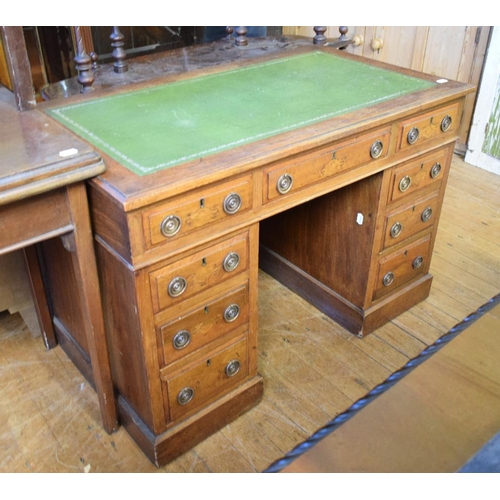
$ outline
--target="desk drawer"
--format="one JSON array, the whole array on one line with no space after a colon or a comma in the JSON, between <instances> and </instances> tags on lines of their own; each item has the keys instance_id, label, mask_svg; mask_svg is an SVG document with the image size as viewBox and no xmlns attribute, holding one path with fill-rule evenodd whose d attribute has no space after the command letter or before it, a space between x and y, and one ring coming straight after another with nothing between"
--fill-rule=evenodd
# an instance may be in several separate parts
<instances>
[{"instance_id":1,"label":"desk drawer","mask_svg":"<svg viewBox=\"0 0 500 500\"><path fill-rule=\"evenodd\" d=\"M390 130L386 129L375 133L368 134L343 142L335 144L312 153L279 163L269 168L264 171L263 203L267 203L287 194L299 190L340 173L378 159L384 159L388 153L390 138Z\"/></svg>"},{"instance_id":2,"label":"desk drawer","mask_svg":"<svg viewBox=\"0 0 500 500\"><path fill-rule=\"evenodd\" d=\"M185 417L201 406L210 402L226 393L248 376L248 364L247 341L245 337L230 346L207 355L201 361L182 373L174 376L166 376L165 380L170 417L172 421Z\"/></svg>"},{"instance_id":3,"label":"desk drawer","mask_svg":"<svg viewBox=\"0 0 500 500\"><path fill-rule=\"evenodd\" d=\"M174 362L183 357L208 344L212 341L247 323L249 319L248 302L248 284L219 298L201 306L178 319L162 326L160 330L163 347L164 365Z\"/></svg>"},{"instance_id":4,"label":"desk drawer","mask_svg":"<svg viewBox=\"0 0 500 500\"><path fill-rule=\"evenodd\" d=\"M248 211L252 208L252 176L247 176L236 180L228 182L209 188L200 189L195 192L165 203L143 212L143 221L145 241L148 248L164 243L179 239L193 232L207 227L228 218L237 216Z\"/></svg>"},{"instance_id":5,"label":"desk drawer","mask_svg":"<svg viewBox=\"0 0 500 500\"><path fill-rule=\"evenodd\" d=\"M378 268L377 279L373 295L373 301L385 295L400 286L419 276L426 274L429 270L430 258L429 254L431 238L430 234L425 237L388 256L381 258Z\"/></svg>"},{"instance_id":6,"label":"desk drawer","mask_svg":"<svg viewBox=\"0 0 500 500\"><path fill-rule=\"evenodd\" d=\"M410 119L401 123L398 145L398 149L402 150L410 148L416 148L425 141L439 137L443 137L448 136L453 137L457 132L459 125L459 103L439 109L433 111Z\"/></svg>"},{"instance_id":7,"label":"desk drawer","mask_svg":"<svg viewBox=\"0 0 500 500\"><path fill-rule=\"evenodd\" d=\"M412 194L419 189L433 185L437 187L440 183L449 164L448 159L448 148L423 157L395 168L394 168L391 180L391 184L389 198L389 202L395 201Z\"/></svg>"},{"instance_id":8,"label":"desk drawer","mask_svg":"<svg viewBox=\"0 0 500 500\"><path fill-rule=\"evenodd\" d=\"M439 192L437 191L426 197L416 200L399 208L395 211L388 214L386 218L383 248L387 248L399 243L405 239L410 237L432 226L438 215Z\"/></svg>"},{"instance_id":9,"label":"desk drawer","mask_svg":"<svg viewBox=\"0 0 500 500\"><path fill-rule=\"evenodd\" d=\"M181 301L228 279L248 269L249 257L249 244L248 231L186 257L150 273L150 283L154 314Z\"/></svg>"}]
</instances>

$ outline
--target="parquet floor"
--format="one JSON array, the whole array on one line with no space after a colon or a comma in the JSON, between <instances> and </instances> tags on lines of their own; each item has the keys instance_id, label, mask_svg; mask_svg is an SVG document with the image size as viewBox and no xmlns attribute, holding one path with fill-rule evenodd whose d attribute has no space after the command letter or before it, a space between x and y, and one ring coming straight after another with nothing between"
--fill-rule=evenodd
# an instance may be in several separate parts
<instances>
[{"instance_id":1,"label":"parquet floor","mask_svg":"<svg viewBox=\"0 0 500 500\"><path fill-rule=\"evenodd\" d=\"M429 298L364 339L352 335L262 272L259 287L260 332L259 345L259 370L265 380L265 396L260 404L164 468L158 469L151 464L123 429L110 436L101 429L97 399L95 393L59 348L46 352L40 338L33 338L19 316L2 313L0 319L0 472L260 472L365 394L472 312L500 292L500 177L468 165L457 157L453 163L446 194L431 269L434 279Z\"/></svg>"}]
</instances>

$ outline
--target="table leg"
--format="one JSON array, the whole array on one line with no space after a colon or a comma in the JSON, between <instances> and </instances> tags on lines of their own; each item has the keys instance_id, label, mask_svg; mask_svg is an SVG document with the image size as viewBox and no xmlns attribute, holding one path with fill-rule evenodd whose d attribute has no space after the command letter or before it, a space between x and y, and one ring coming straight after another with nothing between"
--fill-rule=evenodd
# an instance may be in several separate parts
<instances>
[{"instance_id":1,"label":"table leg","mask_svg":"<svg viewBox=\"0 0 500 500\"><path fill-rule=\"evenodd\" d=\"M48 349L54 348L57 344L57 340L54 331L46 293L44 285L39 261L35 245L32 245L24 248L24 253L25 261L28 271L29 281L37 316L45 346Z\"/></svg>"},{"instance_id":2,"label":"table leg","mask_svg":"<svg viewBox=\"0 0 500 500\"><path fill-rule=\"evenodd\" d=\"M70 251L76 278L80 288L79 297L88 344L89 353L96 392L98 396L104 429L110 434L118 428L116 407L107 345L97 271L86 191L84 182L67 187L68 201L75 228L73 232L64 237L65 247Z\"/></svg>"}]
</instances>

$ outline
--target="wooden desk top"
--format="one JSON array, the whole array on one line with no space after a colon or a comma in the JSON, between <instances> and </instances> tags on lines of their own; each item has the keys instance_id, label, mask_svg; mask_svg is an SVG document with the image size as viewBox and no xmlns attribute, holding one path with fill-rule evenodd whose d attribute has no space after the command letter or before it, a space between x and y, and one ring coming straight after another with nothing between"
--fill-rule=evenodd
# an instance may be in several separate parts
<instances>
[{"instance_id":1,"label":"wooden desk top","mask_svg":"<svg viewBox=\"0 0 500 500\"><path fill-rule=\"evenodd\" d=\"M411 112L418 112L430 107L439 105L453 97L458 98L471 91L473 87L461 83L449 81L435 86L437 77L423 74L360 58L331 48L313 46L300 48L281 54L272 54L261 57L257 60L242 60L215 67L198 69L180 74L170 74L146 83L132 84L125 89L97 90L89 95L71 97L63 102L59 100L43 104L45 112L63 106L83 104L97 99L127 92L150 90L162 85L200 77L216 76L223 71L232 71L297 55L303 55L312 52L324 51L351 62L363 62L366 68L375 68L382 72L389 69L401 76L419 79L427 84L433 82L427 89L418 88L401 95L390 97L386 100L370 102L358 109L344 111L339 114L280 133L264 139L242 144L227 150L189 160L181 164L140 177L107 154L102 147L101 151L107 165L106 174L92 182L109 193L125 211L133 210L162 199L248 171L268 163L306 151L372 128L386 124ZM352 74L339 72L337 88L350 88ZM320 79L313 83L312 92L321 93L325 86ZM235 123L245 123L245 111L235 114Z\"/></svg>"},{"instance_id":2,"label":"wooden desk top","mask_svg":"<svg viewBox=\"0 0 500 500\"><path fill-rule=\"evenodd\" d=\"M22 112L16 110L13 94L4 88L0 87L0 169L0 205L13 202L95 176L105 171L105 166L100 156L87 144L37 110Z\"/></svg>"}]
</instances>

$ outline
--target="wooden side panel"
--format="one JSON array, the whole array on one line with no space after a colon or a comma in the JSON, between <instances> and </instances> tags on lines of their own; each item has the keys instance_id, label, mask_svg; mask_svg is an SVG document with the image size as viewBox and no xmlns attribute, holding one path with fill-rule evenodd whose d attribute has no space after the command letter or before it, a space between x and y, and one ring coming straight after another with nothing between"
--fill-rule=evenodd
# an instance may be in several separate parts
<instances>
[{"instance_id":1,"label":"wooden side panel","mask_svg":"<svg viewBox=\"0 0 500 500\"><path fill-rule=\"evenodd\" d=\"M131 246L129 230L125 213L96 187L91 182L89 185L89 201L91 208L91 215L93 228L95 234L109 245L123 257L130 260L131 252Z\"/></svg>"},{"instance_id":2,"label":"wooden side panel","mask_svg":"<svg viewBox=\"0 0 500 500\"><path fill-rule=\"evenodd\" d=\"M139 313L139 305L136 298L136 279L134 273L128 269L105 249L101 245L97 245L97 255L100 271L102 296L106 331L110 353L110 362L115 388L122 394L151 430L159 426L158 420L163 420L153 416L154 399L151 393L148 381L147 365L149 357L145 352L145 339L155 337L153 328L149 335L143 332Z\"/></svg>"}]
</instances>

